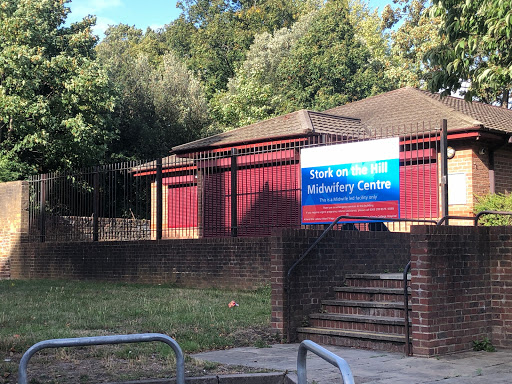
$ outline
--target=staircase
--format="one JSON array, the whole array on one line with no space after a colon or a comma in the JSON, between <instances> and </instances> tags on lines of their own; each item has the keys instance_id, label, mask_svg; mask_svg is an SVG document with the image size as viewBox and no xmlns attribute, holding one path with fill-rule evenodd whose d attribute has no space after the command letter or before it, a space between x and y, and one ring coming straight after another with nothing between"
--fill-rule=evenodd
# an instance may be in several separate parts
<instances>
[{"instance_id":1,"label":"staircase","mask_svg":"<svg viewBox=\"0 0 512 384\"><path fill-rule=\"evenodd\" d=\"M310 314L309 319L310 326L297 328L299 341L308 339L321 344L399 352L404 352L405 342L403 287L403 274L352 274L346 276L346 286L334 288L337 297L333 300L323 300L320 313Z\"/></svg>"}]
</instances>

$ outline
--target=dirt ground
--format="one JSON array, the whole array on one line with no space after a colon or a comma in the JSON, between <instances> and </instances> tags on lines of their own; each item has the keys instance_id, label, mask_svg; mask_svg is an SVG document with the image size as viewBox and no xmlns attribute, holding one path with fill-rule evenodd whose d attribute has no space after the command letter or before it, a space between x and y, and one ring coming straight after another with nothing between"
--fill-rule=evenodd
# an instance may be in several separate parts
<instances>
[{"instance_id":1,"label":"dirt ground","mask_svg":"<svg viewBox=\"0 0 512 384\"><path fill-rule=\"evenodd\" d=\"M33 356L28 365L28 377L31 384L54 384L73 383L88 384L175 377L175 359L172 353L168 357L163 357L157 353L146 355L130 356L130 350L127 356L120 357L119 346L96 346L92 347L64 348L53 350L48 349L40 352ZM225 365L214 363L196 361L185 354L185 373L186 377L262 372L263 371L246 367ZM265 347L280 341L271 335L270 328L261 328L247 329L233 333L234 343L231 347L248 346ZM18 367L22 354L10 351L7 356L3 356L0 362L0 384L12 384L17 382L17 375Z\"/></svg>"}]
</instances>

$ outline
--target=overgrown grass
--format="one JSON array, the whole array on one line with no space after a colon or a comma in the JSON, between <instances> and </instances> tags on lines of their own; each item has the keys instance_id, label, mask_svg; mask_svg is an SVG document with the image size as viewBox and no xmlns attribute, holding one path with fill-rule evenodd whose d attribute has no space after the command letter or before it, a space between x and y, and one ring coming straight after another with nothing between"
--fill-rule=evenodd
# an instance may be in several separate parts
<instances>
[{"instance_id":1,"label":"overgrown grass","mask_svg":"<svg viewBox=\"0 0 512 384\"><path fill-rule=\"evenodd\" d=\"M164 333L176 339L185 353L243 345L255 345L267 343L270 331L270 288L264 288L254 291L243 291L207 289L181 289L169 286L59 281L0 281L0 353L6 358L19 355L36 342L47 339L151 332ZM122 360L135 361L157 355L173 360L173 351L163 343L146 343L125 345L108 349L103 348L89 349L88 354L102 359L108 354ZM240 306L228 309L228 303L234 299ZM58 353L66 355L66 350Z\"/></svg>"}]
</instances>

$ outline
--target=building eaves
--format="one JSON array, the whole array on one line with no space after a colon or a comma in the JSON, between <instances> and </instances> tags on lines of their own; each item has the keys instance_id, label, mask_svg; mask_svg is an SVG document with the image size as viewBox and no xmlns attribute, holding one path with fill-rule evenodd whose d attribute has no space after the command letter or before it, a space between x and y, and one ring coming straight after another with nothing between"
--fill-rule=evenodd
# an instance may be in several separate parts
<instances>
[{"instance_id":1,"label":"building eaves","mask_svg":"<svg viewBox=\"0 0 512 384\"><path fill-rule=\"evenodd\" d=\"M272 118L206 138L187 143L173 148L171 153L181 154L231 146L264 142L280 139L300 137L305 137L313 135L326 134L360 136L365 132L363 127L358 119L349 118L331 115L324 113L316 112L305 110L300 110L285 115Z\"/></svg>"},{"instance_id":2,"label":"building eaves","mask_svg":"<svg viewBox=\"0 0 512 384\"><path fill-rule=\"evenodd\" d=\"M213 148L219 148L237 144L246 144L261 141L266 141L273 138L290 137L312 133L307 122L303 121L304 117L304 111L300 110L288 114L261 121L250 125L238 128L212 136L174 147L171 153L184 153Z\"/></svg>"}]
</instances>

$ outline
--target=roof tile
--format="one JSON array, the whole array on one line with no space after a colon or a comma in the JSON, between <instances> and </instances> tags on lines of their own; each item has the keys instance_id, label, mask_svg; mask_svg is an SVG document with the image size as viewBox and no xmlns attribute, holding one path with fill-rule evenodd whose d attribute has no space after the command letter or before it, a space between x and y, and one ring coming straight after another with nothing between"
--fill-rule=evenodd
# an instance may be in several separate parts
<instances>
[{"instance_id":1,"label":"roof tile","mask_svg":"<svg viewBox=\"0 0 512 384\"><path fill-rule=\"evenodd\" d=\"M290 137L310 135L326 133L340 135L363 135L367 132L358 119L350 118L305 110L301 110L291 113L255 123L250 125L238 128L219 134L174 147L172 153L182 153L205 149L223 147L236 144L267 141L274 138Z\"/></svg>"}]
</instances>

